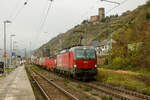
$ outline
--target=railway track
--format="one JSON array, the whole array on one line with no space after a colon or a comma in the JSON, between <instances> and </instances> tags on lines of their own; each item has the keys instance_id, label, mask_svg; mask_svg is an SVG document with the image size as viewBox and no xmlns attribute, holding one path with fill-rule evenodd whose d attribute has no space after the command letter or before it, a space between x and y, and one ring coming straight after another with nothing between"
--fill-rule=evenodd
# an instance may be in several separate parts
<instances>
[{"instance_id":1,"label":"railway track","mask_svg":"<svg viewBox=\"0 0 150 100\"><path fill-rule=\"evenodd\" d=\"M150 97L146 95L145 95L135 92L123 89L116 87L110 86L112 85L101 84L101 83L96 85L92 83L81 83L93 89L97 90L101 92L105 92L104 93L116 98L122 100L150 100Z\"/></svg>"},{"instance_id":2,"label":"railway track","mask_svg":"<svg viewBox=\"0 0 150 100\"><path fill-rule=\"evenodd\" d=\"M70 81L75 82L84 86L90 87L90 88L100 92L107 95L111 96L116 99L119 100L150 100L150 96L139 93L132 91L127 90L119 87L114 87L114 86L103 83L95 82L96 81L91 82L87 82L89 83L80 81L74 79L68 78ZM66 78L65 76L61 75L59 75L59 77ZM52 72L47 72L50 73ZM52 74L54 74L53 72Z\"/></svg>"},{"instance_id":3,"label":"railway track","mask_svg":"<svg viewBox=\"0 0 150 100\"><path fill-rule=\"evenodd\" d=\"M146 95L136 92L135 92L128 90L118 87L114 87L114 86L102 83L94 82L93 84L102 86L110 89L113 90L124 93L125 94L129 94L127 95L133 96L140 99L141 100L150 100L150 96Z\"/></svg>"},{"instance_id":4,"label":"railway track","mask_svg":"<svg viewBox=\"0 0 150 100\"><path fill-rule=\"evenodd\" d=\"M43 94L46 99L47 100L80 100L68 92L66 91L62 88L56 84L51 80L49 80L41 74L40 73L36 71L31 68L29 69L31 70L28 70L32 78L37 85L40 90Z\"/></svg>"},{"instance_id":5,"label":"railway track","mask_svg":"<svg viewBox=\"0 0 150 100\"><path fill-rule=\"evenodd\" d=\"M97 82L84 82L69 78L68 79L74 82L76 82L82 84L84 86L90 87L90 88L98 91L107 95L109 95L115 98L115 99L124 100L150 100L150 96L146 95L136 92L124 89L119 87L115 87L111 85L103 83ZM66 76L60 75L59 76L64 78Z\"/></svg>"}]
</instances>

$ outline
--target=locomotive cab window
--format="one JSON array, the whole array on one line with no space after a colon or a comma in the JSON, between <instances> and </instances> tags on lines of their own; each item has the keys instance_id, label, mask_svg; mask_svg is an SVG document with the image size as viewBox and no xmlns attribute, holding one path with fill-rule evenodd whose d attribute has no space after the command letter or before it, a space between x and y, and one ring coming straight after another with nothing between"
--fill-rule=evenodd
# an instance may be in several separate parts
<instances>
[{"instance_id":1,"label":"locomotive cab window","mask_svg":"<svg viewBox=\"0 0 150 100\"><path fill-rule=\"evenodd\" d=\"M96 59L96 55L95 50L91 49L76 49L75 52L75 59Z\"/></svg>"},{"instance_id":2,"label":"locomotive cab window","mask_svg":"<svg viewBox=\"0 0 150 100\"><path fill-rule=\"evenodd\" d=\"M85 59L86 58L85 53L86 52L82 49L79 49L75 50L75 59Z\"/></svg>"},{"instance_id":3,"label":"locomotive cab window","mask_svg":"<svg viewBox=\"0 0 150 100\"><path fill-rule=\"evenodd\" d=\"M87 59L96 59L96 57L95 50L89 49L86 50L86 55Z\"/></svg>"}]
</instances>

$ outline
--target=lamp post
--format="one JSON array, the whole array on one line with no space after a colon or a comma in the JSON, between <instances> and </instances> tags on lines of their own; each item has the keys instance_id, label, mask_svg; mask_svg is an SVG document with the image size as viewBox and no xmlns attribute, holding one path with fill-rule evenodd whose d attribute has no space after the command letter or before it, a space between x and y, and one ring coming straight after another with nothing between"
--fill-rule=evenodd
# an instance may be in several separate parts
<instances>
[{"instance_id":1,"label":"lamp post","mask_svg":"<svg viewBox=\"0 0 150 100\"><path fill-rule=\"evenodd\" d=\"M17 41L13 41L12 44L13 45L12 48L12 52L16 53L17 51L17 47L18 47L17 43L19 43Z\"/></svg>"},{"instance_id":2,"label":"lamp post","mask_svg":"<svg viewBox=\"0 0 150 100\"><path fill-rule=\"evenodd\" d=\"M7 23L11 23L11 21L7 20L5 21L4 22L4 56L3 54L4 62L4 74L5 72L6 62L7 58L6 51L6 25Z\"/></svg>"},{"instance_id":3,"label":"lamp post","mask_svg":"<svg viewBox=\"0 0 150 100\"><path fill-rule=\"evenodd\" d=\"M13 49L12 37L17 36L15 34L11 34L10 37L10 65L12 65L12 47Z\"/></svg>"}]
</instances>

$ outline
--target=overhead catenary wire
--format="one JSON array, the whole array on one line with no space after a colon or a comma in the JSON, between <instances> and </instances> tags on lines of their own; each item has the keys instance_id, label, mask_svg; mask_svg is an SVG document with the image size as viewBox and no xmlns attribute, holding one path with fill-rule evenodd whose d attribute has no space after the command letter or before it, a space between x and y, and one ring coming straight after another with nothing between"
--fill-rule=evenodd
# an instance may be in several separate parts
<instances>
[{"instance_id":1,"label":"overhead catenary wire","mask_svg":"<svg viewBox=\"0 0 150 100\"><path fill-rule=\"evenodd\" d=\"M14 13L21 1L22 0L17 0L17 1L14 6L9 15L9 18L7 19L11 19L12 18Z\"/></svg>"},{"instance_id":2,"label":"overhead catenary wire","mask_svg":"<svg viewBox=\"0 0 150 100\"><path fill-rule=\"evenodd\" d=\"M116 4L121 4L118 2L106 0L99 0L102 1L108 2Z\"/></svg>"},{"instance_id":3,"label":"overhead catenary wire","mask_svg":"<svg viewBox=\"0 0 150 100\"><path fill-rule=\"evenodd\" d=\"M24 8L28 3L28 0L25 0L25 1L18 11L17 12L12 19L12 21L15 21L18 16Z\"/></svg>"},{"instance_id":4,"label":"overhead catenary wire","mask_svg":"<svg viewBox=\"0 0 150 100\"><path fill-rule=\"evenodd\" d=\"M53 0L50 0L50 2L47 9L45 16L43 17L43 21L41 23L39 30L40 33L41 31L44 26L49 14L50 8L51 10Z\"/></svg>"},{"instance_id":5,"label":"overhead catenary wire","mask_svg":"<svg viewBox=\"0 0 150 100\"><path fill-rule=\"evenodd\" d=\"M48 6L48 8L47 8L45 16L44 16L42 21L41 22L40 26L36 31L36 37L38 41L39 39L37 38L39 38L41 34L40 34L43 28L48 17L50 11L52 7L52 4L53 0L50 0ZM45 10L44 9L44 11L45 11Z\"/></svg>"},{"instance_id":6,"label":"overhead catenary wire","mask_svg":"<svg viewBox=\"0 0 150 100\"><path fill-rule=\"evenodd\" d=\"M117 4L119 5L117 5L106 12L106 14L110 13L110 12L120 6L128 1L129 0L125 0L120 3ZM103 1L105 0L100 0Z\"/></svg>"},{"instance_id":7,"label":"overhead catenary wire","mask_svg":"<svg viewBox=\"0 0 150 100\"><path fill-rule=\"evenodd\" d=\"M47 8L47 1L44 5L44 7L42 11L41 18L40 16L41 19L39 23L36 28L35 32L36 33L31 35L36 38L40 37L39 36L38 33L39 35L39 29L41 25L42 20L43 21L42 17L43 19L43 15L45 15L45 12ZM35 36L33 36L33 35L34 35ZM36 43L37 43L37 42L36 41Z\"/></svg>"},{"instance_id":8,"label":"overhead catenary wire","mask_svg":"<svg viewBox=\"0 0 150 100\"><path fill-rule=\"evenodd\" d=\"M81 22L81 18L86 17L84 16L88 15L89 11L92 11L90 10L94 9L95 5L95 3L91 5L85 13L81 14L80 20L79 18L77 21L77 22ZM97 0L96 3L97 5L99 1L99 0ZM88 16L87 18L84 20L88 20Z\"/></svg>"}]
</instances>

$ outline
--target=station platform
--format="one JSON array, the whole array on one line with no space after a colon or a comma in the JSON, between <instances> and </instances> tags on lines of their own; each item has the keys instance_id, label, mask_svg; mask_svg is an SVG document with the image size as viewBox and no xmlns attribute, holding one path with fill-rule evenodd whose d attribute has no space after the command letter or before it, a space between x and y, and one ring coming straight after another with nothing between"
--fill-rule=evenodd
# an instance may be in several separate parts
<instances>
[{"instance_id":1,"label":"station platform","mask_svg":"<svg viewBox=\"0 0 150 100\"><path fill-rule=\"evenodd\" d=\"M20 66L12 72L7 76L2 78L0 78L0 100L35 100L35 97L31 86L25 70L24 66Z\"/></svg>"}]
</instances>

